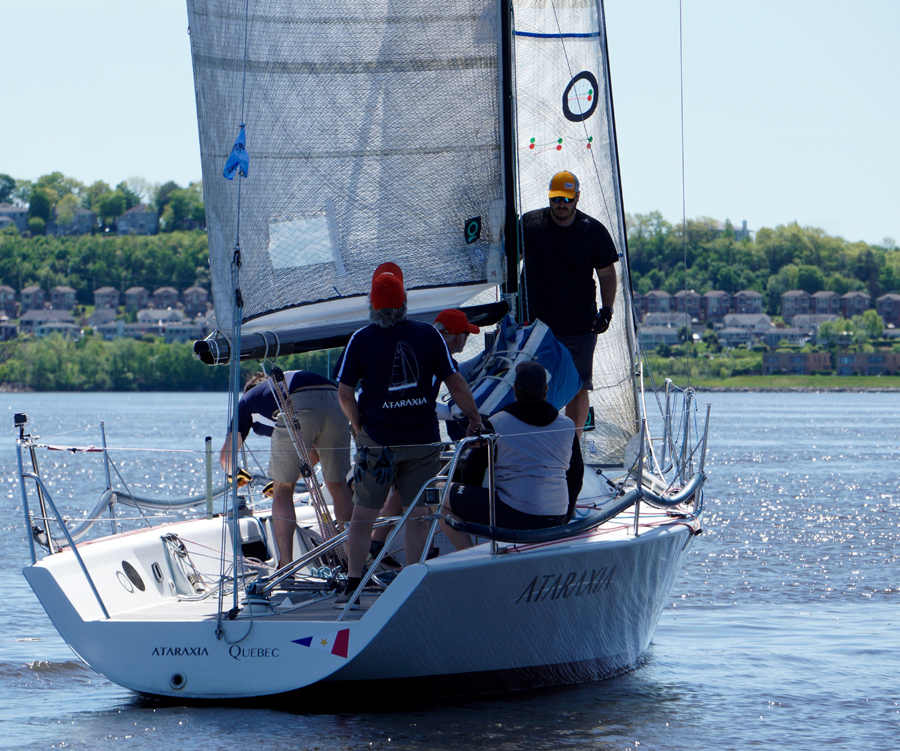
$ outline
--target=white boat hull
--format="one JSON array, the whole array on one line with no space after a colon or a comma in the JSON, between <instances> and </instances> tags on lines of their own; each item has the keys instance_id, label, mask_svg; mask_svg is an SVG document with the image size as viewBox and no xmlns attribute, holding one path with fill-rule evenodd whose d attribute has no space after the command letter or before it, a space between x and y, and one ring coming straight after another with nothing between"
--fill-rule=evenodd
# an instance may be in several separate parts
<instances>
[{"instance_id":1,"label":"white boat hull","mask_svg":"<svg viewBox=\"0 0 900 751\"><path fill-rule=\"evenodd\" d=\"M168 576L153 577L153 562L166 569L161 533L176 531L199 561L206 541L221 540L221 520L204 520L112 537L78 546L110 618L105 616L70 550L50 556L23 571L59 632L81 658L109 680L140 693L188 698L223 699L283 693L321 682L405 681L425 686L431 694L493 691L507 688L583 681L613 675L635 666L649 642L692 539L691 524L669 522L650 527L634 538L623 517L573 540L521 547L493 556L488 544L405 568L381 595L364 595L361 608L339 623L330 597L296 610L245 605L234 620L224 619L217 635L218 597L185 602ZM124 562L130 563L145 589L127 585ZM229 594L222 605L224 611L233 605Z\"/></svg>"}]
</instances>

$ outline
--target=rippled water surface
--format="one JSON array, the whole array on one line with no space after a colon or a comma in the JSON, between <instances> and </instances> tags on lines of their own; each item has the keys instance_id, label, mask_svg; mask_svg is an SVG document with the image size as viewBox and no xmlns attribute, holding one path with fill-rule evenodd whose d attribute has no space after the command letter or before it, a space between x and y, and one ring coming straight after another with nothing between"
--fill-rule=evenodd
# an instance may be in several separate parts
<instances>
[{"instance_id":1,"label":"rippled water surface","mask_svg":"<svg viewBox=\"0 0 900 751\"><path fill-rule=\"evenodd\" d=\"M1 395L0 483L4 511L0 534L4 602L0 612L0 748L233 748L247 745L268 749L472 748L601 749L900 749L900 422L900 394L712 394L699 397L713 404L704 535L696 541L642 666L625 676L602 683L456 701L397 701L388 696L317 700L315 695L270 707L264 702L241 706L186 706L143 701L84 667L59 638L19 571L29 561L13 452L12 412L27 411L42 438L50 443L99 444L99 419L106 419L107 438L125 480L151 495L177 494L185 484L198 493L203 487L203 437L211 434L218 449L226 416L223 395ZM105 485L101 464L62 453L41 455L43 471L58 475L50 491L65 508L83 508ZM137 455L126 448L159 448L159 453Z\"/></svg>"}]
</instances>

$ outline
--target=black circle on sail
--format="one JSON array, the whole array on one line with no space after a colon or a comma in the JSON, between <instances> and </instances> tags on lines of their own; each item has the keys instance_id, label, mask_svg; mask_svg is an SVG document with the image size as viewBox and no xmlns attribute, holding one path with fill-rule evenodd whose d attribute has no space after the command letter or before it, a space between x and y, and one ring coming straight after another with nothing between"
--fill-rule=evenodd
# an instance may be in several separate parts
<instances>
[{"instance_id":1,"label":"black circle on sail","mask_svg":"<svg viewBox=\"0 0 900 751\"><path fill-rule=\"evenodd\" d=\"M598 96L598 86L596 77L590 71L582 71L574 76L567 85L562 96L562 108L564 116L572 122L580 122L586 120L594 114L597 106Z\"/></svg>"}]
</instances>

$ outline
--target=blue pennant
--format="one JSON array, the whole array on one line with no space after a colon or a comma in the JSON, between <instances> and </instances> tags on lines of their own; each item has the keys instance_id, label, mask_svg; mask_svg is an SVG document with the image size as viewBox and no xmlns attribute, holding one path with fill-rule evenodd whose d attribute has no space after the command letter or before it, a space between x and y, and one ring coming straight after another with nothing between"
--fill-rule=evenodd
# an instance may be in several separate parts
<instances>
[{"instance_id":1,"label":"blue pennant","mask_svg":"<svg viewBox=\"0 0 900 751\"><path fill-rule=\"evenodd\" d=\"M240 127L240 132L235 142L230 155L227 160L223 173L224 177L229 180L233 179L236 171L242 177L247 177L249 170L249 155L246 149L246 137L244 123Z\"/></svg>"}]
</instances>

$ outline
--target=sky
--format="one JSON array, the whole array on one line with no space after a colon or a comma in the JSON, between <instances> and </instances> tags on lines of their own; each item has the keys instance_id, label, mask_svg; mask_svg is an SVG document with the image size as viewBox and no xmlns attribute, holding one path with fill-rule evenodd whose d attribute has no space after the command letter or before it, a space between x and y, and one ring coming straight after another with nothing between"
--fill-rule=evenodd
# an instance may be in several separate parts
<instances>
[{"instance_id":1,"label":"sky","mask_svg":"<svg viewBox=\"0 0 900 751\"><path fill-rule=\"evenodd\" d=\"M882 244L885 238L900 239L900 0L742 0L607 0L606 12L625 210L633 214L660 211L669 222L704 216L756 229L795 222L855 241ZM0 172L28 180L57 170L86 184L101 180L113 185L135 175L157 184L172 180L184 186L201 176L186 10L184 0L0 0L5 74L0 89Z\"/></svg>"}]
</instances>

